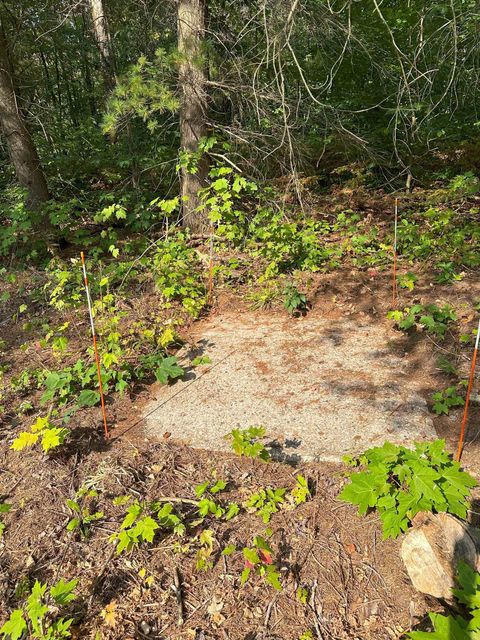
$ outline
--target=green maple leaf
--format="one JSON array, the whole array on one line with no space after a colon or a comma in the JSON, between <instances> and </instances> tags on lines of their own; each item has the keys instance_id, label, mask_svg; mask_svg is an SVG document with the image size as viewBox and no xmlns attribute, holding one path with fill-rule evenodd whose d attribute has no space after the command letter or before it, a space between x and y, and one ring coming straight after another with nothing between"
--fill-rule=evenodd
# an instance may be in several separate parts
<instances>
[{"instance_id":1,"label":"green maple leaf","mask_svg":"<svg viewBox=\"0 0 480 640\"><path fill-rule=\"evenodd\" d=\"M155 376L158 381L162 384L167 384L170 379L175 379L181 377L184 373L184 369L177 364L177 360L175 356L169 356L171 357L164 358L159 367L155 371Z\"/></svg>"},{"instance_id":2,"label":"green maple leaf","mask_svg":"<svg viewBox=\"0 0 480 640\"><path fill-rule=\"evenodd\" d=\"M451 616L444 616L439 614L431 613L430 616L435 630L432 633L416 631L408 633L408 637L414 640L474 640L466 628L463 627L459 620Z\"/></svg>"},{"instance_id":3,"label":"green maple leaf","mask_svg":"<svg viewBox=\"0 0 480 640\"><path fill-rule=\"evenodd\" d=\"M369 509L376 505L379 497L389 489L385 482L385 474L374 474L370 472L359 472L351 476L351 483L343 488L339 496L340 500L354 504L359 506L359 515L365 515Z\"/></svg>"},{"instance_id":4,"label":"green maple leaf","mask_svg":"<svg viewBox=\"0 0 480 640\"><path fill-rule=\"evenodd\" d=\"M480 574L474 570L471 566L464 562L458 564L457 575L457 581L461 587L453 590L453 593L458 600L472 610L477 610L477 620L480 615Z\"/></svg>"},{"instance_id":5,"label":"green maple leaf","mask_svg":"<svg viewBox=\"0 0 480 640\"><path fill-rule=\"evenodd\" d=\"M140 536L143 540L152 543L155 535L155 531L159 528L159 524L155 520L149 516L147 516L136 523L135 527L132 533L135 538Z\"/></svg>"},{"instance_id":6,"label":"green maple leaf","mask_svg":"<svg viewBox=\"0 0 480 640\"><path fill-rule=\"evenodd\" d=\"M438 501L443 501L440 489L436 482L442 477L437 471L430 467L418 463L413 469L414 473L410 482L410 488L413 494L419 498L423 497L430 500L434 503Z\"/></svg>"},{"instance_id":7,"label":"green maple leaf","mask_svg":"<svg viewBox=\"0 0 480 640\"><path fill-rule=\"evenodd\" d=\"M77 585L79 579L73 579L67 583L61 578L56 585L52 586L50 590L50 594L57 604L64 605L74 600L75 596L73 592Z\"/></svg>"},{"instance_id":8,"label":"green maple leaf","mask_svg":"<svg viewBox=\"0 0 480 640\"><path fill-rule=\"evenodd\" d=\"M249 567L245 567L242 572L241 577L241 585L243 586L247 581L250 575L251 570L250 569Z\"/></svg>"},{"instance_id":9,"label":"green maple leaf","mask_svg":"<svg viewBox=\"0 0 480 640\"><path fill-rule=\"evenodd\" d=\"M243 554L246 560L250 562L254 565L260 564L262 562L261 561L256 550L245 547L243 550Z\"/></svg>"},{"instance_id":10,"label":"green maple leaf","mask_svg":"<svg viewBox=\"0 0 480 640\"><path fill-rule=\"evenodd\" d=\"M443 478L448 482L451 487L456 489L460 495L467 496L470 492L469 490L477 485L477 481L469 474L460 470L458 464L455 464L441 471Z\"/></svg>"},{"instance_id":11,"label":"green maple leaf","mask_svg":"<svg viewBox=\"0 0 480 640\"><path fill-rule=\"evenodd\" d=\"M63 442L68 432L66 429L54 427L52 427L42 432L42 441L41 443L43 451L46 453L52 449L60 446Z\"/></svg>"},{"instance_id":12,"label":"green maple leaf","mask_svg":"<svg viewBox=\"0 0 480 640\"><path fill-rule=\"evenodd\" d=\"M100 394L94 390L88 389L83 389L79 394L77 400L77 404L81 407L91 407L96 405L100 400Z\"/></svg>"},{"instance_id":13,"label":"green maple leaf","mask_svg":"<svg viewBox=\"0 0 480 640\"><path fill-rule=\"evenodd\" d=\"M137 518L143 511L143 508L137 501L128 508L127 513L121 525L121 529L126 529L132 526Z\"/></svg>"},{"instance_id":14,"label":"green maple leaf","mask_svg":"<svg viewBox=\"0 0 480 640\"><path fill-rule=\"evenodd\" d=\"M9 618L0 629L0 633L3 637L7 637L11 640L19 640L27 629L27 624L23 617L23 613L21 609L15 609L11 614Z\"/></svg>"},{"instance_id":15,"label":"green maple leaf","mask_svg":"<svg viewBox=\"0 0 480 640\"><path fill-rule=\"evenodd\" d=\"M20 451L26 448L35 445L39 437L39 433L21 432L17 438L13 442L10 448L16 451Z\"/></svg>"},{"instance_id":16,"label":"green maple leaf","mask_svg":"<svg viewBox=\"0 0 480 640\"><path fill-rule=\"evenodd\" d=\"M268 565L266 568L266 572L265 579L267 583L274 587L277 591L282 591L282 586L280 582L280 574L276 568L272 565Z\"/></svg>"},{"instance_id":17,"label":"green maple leaf","mask_svg":"<svg viewBox=\"0 0 480 640\"><path fill-rule=\"evenodd\" d=\"M399 535L407 530L409 522L409 520L395 511L391 510L390 511L386 511L380 514L381 519L383 523L383 539L391 538L395 538Z\"/></svg>"}]
</instances>

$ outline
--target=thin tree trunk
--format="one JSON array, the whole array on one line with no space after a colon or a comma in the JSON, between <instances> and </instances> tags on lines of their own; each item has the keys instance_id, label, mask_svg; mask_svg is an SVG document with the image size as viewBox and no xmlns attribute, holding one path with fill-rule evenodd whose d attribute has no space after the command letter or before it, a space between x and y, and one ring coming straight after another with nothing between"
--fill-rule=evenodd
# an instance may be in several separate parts
<instances>
[{"instance_id":1,"label":"thin tree trunk","mask_svg":"<svg viewBox=\"0 0 480 640\"><path fill-rule=\"evenodd\" d=\"M50 198L47 184L33 140L22 115L18 107L12 69L9 58L6 37L0 24L0 123L5 136L11 161L15 169L18 181L27 191L27 199L26 206L33 210Z\"/></svg>"},{"instance_id":2,"label":"thin tree trunk","mask_svg":"<svg viewBox=\"0 0 480 640\"><path fill-rule=\"evenodd\" d=\"M181 143L181 150L190 153L197 153L199 140L206 134L206 81L202 49L205 27L205 0L178 0L178 47L180 55L179 76L179 84L181 92L180 125ZM181 188L183 215L183 223L195 233L202 232L208 224L205 212L198 212L197 208L199 204L198 191L205 186L208 169L207 158L203 157L199 160L196 173L191 173L183 167L181 171Z\"/></svg>"},{"instance_id":3,"label":"thin tree trunk","mask_svg":"<svg viewBox=\"0 0 480 640\"><path fill-rule=\"evenodd\" d=\"M90 7L95 39L100 55L101 68L106 90L110 91L114 88L116 80L114 57L111 39L107 21L103 4L103 0L90 0Z\"/></svg>"}]
</instances>

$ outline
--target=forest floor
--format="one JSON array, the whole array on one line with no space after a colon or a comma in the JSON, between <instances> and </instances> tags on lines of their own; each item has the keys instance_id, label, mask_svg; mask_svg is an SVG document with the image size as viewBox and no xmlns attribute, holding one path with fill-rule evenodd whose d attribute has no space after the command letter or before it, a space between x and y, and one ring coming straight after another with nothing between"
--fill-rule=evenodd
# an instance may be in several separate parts
<instances>
[{"instance_id":1,"label":"forest floor","mask_svg":"<svg viewBox=\"0 0 480 640\"><path fill-rule=\"evenodd\" d=\"M37 579L47 582L78 577L78 598L69 607L75 619L73 638L112 639L154 638L202 640L306 639L397 639L411 628L423 628L428 610L443 610L438 602L415 592L399 559L401 539L384 541L378 516L357 517L355 508L336 499L345 481L345 465L330 460L344 453L344 445L331 455L320 446L312 453L316 460L306 460L300 455L269 462L241 458L209 440L201 450L182 443L195 435L195 405L205 432L215 424L216 415L207 415L200 401L208 387L217 363L213 345L205 344L201 355L212 355L212 362L199 367L195 376L161 390L155 385L138 385L132 394L109 396L107 409L111 438L104 441L99 407L82 410L71 418L72 435L63 448L48 456L32 450L19 453L9 449L13 436L28 417L17 416L1 426L0 436L0 497L15 507L2 517L7 529L0 541L0 623L5 620L20 595ZM277 308L267 314L274 326L280 325L297 347L291 350L284 337L270 345L278 360L277 369L287 359L282 389L290 388L292 413L306 411L301 407L303 378L295 378L297 371L310 378L334 369L338 387L345 376L337 367L343 362L348 370L345 389L335 389L321 428L334 449L335 429L342 430L342 412L332 421L331 402L339 406L363 363L377 388L382 380L382 359L375 372L373 361L360 352L355 363L345 362L357 336L342 346L332 338L333 351L327 357L320 341L331 324L344 326L349 335L355 326L371 327L372 335L362 337L366 352L391 346L385 357L386 395L376 388L375 395L388 414L409 398L405 386L421 404L420 414L430 425L420 437L443 436L450 451L455 450L461 415L459 408L442 417L427 412L433 392L446 384L436 364L439 353L451 353L451 345L421 333L407 334L394 330L384 316L391 307L391 274L348 267L331 274L308 274L310 311L296 319ZM308 479L312 499L297 507L288 501L267 523L248 511L233 521L210 519L211 545L200 537L206 526L191 519L196 486L223 478L227 484L221 498L241 503L247 496L266 487L294 487L299 472ZM140 545L134 553L117 555L109 537L117 531L126 507L112 501L126 494L143 502L168 497L191 526L184 539L161 538L152 546ZM181 329L187 354L193 355L203 337L228 318L234 336L236 323L264 327L265 312L253 312L243 295L219 289L208 316ZM472 322L471 307L480 299L480 285L472 274L451 285L433 285L425 272L414 292L400 292L400 305L427 300L455 305L461 326ZM279 593L254 574L243 587L239 579L244 565L241 555L221 555L225 546L250 547L255 535L267 535L284 589ZM15 354L13 374L41 356L34 344L22 349L26 338L10 309L0 325L1 337ZM65 529L72 515L66 504L82 486L97 493L84 502L90 513L100 510L103 516L90 527L88 539ZM480 474L478 406L475 398L462 465L478 478ZM146 417L165 392L175 397L156 412L166 416L154 435ZM273 424L281 419L283 407L267 426L267 436L285 445L285 438L299 436ZM71 311L71 319L79 331L79 345L89 329L83 310ZM306 359L303 351L318 323L322 333ZM334 358L323 370L310 369L313 356ZM356 391L363 404L357 410L366 411L372 397L362 388ZM260 353L255 366L263 381L269 376ZM357 450L370 445L351 423L352 436L360 435ZM308 447L318 447L314 430L306 448L297 453L308 455ZM242 406L229 414L238 422L248 408ZM151 297L134 301L133 308L152 305ZM262 409L266 421L271 400L269 389ZM208 570L195 568L203 552ZM465 375L470 362L464 357L458 366ZM220 444L227 427L224 423L215 435ZM241 334L239 343L232 342L232 348L244 354ZM183 407L185 424L190 423L188 431L178 423ZM395 372L409 379L406 385L395 379ZM357 408L347 407L350 422ZM218 407L225 408L225 399L218 397ZM248 383L239 377L237 390ZM407 428L410 441L414 424ZM368 409L374 416L378 404Z\"/></svg>"}]
</instances>

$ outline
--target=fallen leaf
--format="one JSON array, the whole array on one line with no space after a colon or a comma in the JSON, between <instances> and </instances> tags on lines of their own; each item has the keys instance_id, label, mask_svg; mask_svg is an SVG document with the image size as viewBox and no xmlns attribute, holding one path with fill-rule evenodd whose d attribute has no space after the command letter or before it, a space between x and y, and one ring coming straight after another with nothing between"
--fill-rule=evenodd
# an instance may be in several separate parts
<instances>
[{"instance_id":1,"label":"fallen leaf","mask_svg":"<svg viewBox=\"0 0 480 640\"><path fill-rule=\"evenodd\" d=\"M115 629L117 618L116 620L117 612L116 614L117 604L115 600L113 600L102 610L100 614L103 619L108 626Z\"/></svg>"},{"instance_id":2,"label":"fallen leaf","mask_svg":"<svg viewBox=\"0 0 480 640\"><path fill-rule=\"evenodd\" d=\"M220 599L218 599L215 595L207 609L213 623L219 626L225 621L225 617L221 613L224 606L224 602Z\"/></svg>"}]
</instances>

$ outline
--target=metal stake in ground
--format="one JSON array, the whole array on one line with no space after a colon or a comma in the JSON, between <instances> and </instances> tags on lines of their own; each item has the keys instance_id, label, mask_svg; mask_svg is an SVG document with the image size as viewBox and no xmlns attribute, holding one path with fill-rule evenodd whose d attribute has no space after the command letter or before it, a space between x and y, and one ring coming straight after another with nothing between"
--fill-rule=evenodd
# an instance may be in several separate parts
<instances>
[{"instance_id":1,"label":"metal stake in ground","mask_svg":"<svg viewBox=\"0 0 480 640\"><path fill-rule=\"evenodd\" d=\"M105 437L108 438L109 436L105 407L101 375L101 371L97 345L92 309L91 300L86 269L84 253L81 251L81 256L83 273L89 313L91 330L98 377L99 388L103 418Z\"/></svg>"},{"instance_id":2,"label":"metal stake in ground","mask_svg":"<svg viewBox=\"0 0 480 640\"><path fill-rule=\"evenodd\" d=\"M395 198L395 211L394 234L393 257L393 272L392 293L392 297L393 307L396 308L397 304L397 237L398 215L398 198Z\"/></svg>"},{"instance_id":3,"label":"metal stake in ground","mask_svg":"<svg viewBox=\"0 0 480 640\"><path fill-rule=\"evenodd\" d=\"M460 433L456 460L460 461L463 452L465 432L468 415L468 410L470 398L475 372L475 368L479 343L480 337L480 319L479 321L471 366L470 375L466 396L464 409Z\"/></svg>"}]
</instances>

